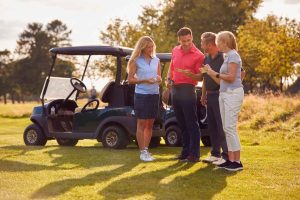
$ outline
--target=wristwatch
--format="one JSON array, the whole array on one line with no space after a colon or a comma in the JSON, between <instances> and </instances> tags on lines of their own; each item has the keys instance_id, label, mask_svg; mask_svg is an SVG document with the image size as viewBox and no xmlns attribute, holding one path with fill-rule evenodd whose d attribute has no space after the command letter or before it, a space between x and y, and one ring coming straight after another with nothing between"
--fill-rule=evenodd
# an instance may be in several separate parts
<instances>
[{"instance_id":1,"label":"wristwatch","mask_svg":"<svg viewBox=\"0 0 300 200\"><path fill-rule=\"evenodd\" d=\"M216 75L216 78L220 79L218 78L220 78L220 74L218 72Z\"/></svg>"},{"instance_id":2,"label":"wristwatch","mask_svg":"<svg viewBox=\"0 0 300 200\"><path fill-rule=\"evenodd\" d=\"M172 79L168 78L167 77L167 81L169 85L173 85L173 83L174 83Z\"/></svg>"}]
</instances>

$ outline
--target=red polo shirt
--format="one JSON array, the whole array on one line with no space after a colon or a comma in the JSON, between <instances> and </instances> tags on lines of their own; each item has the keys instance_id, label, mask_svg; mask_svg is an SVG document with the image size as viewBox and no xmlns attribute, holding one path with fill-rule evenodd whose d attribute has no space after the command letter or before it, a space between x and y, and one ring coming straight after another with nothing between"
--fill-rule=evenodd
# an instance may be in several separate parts
<instances>
[{"instance_id":1,"label":"red polo shirt","mask_svg":"<svg viewBox=\"0 0 300 200\"><path fill-rule=\"evenodd\" d=\"M201 68L205 57L203 53L192 44L192 46L188 52L184 52L180 45L173 48L172 53L172 58L170 66L170 77L174 82L175 85L182 84L188 84L197 85L197 81L194 80L175 70L177 68L184 69L188 69L192 72L196 74L200 73L200 66Z\"/></svg>"}]
</instances>

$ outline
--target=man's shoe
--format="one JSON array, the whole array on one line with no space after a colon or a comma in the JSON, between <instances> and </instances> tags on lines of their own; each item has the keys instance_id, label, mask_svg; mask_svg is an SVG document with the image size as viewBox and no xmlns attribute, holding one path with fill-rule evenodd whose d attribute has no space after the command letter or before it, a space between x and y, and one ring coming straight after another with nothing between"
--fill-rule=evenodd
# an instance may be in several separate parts
<instances>
[{"instance_id":1,"label":"man's shoe","mask_svg":"<svg viewBox=\"0 0 300 200\"><path fill-rule=\"evenodd\" d=\"M226 162L226 160L222 158L220 158L216 161L212 162L212 164L216 165L220 165Z\"/></svg>"},{"instance_id":2,"label":"man's shoe","mask_svg":"<svg viewBox=\"0 0 300 200\"><path fill-rule=\"evenodd\" d=\"M203 160L203 162L208 163L212 163L218 161L220 158L213 156L211 156Z\"/></svg>"},{"instance_id":3,"label":"man's shoe","mask_svg":"<svg viewBox=\"0 0 300 200\"><path fill-rule=\"evenodd\" d=\"M232 164L234 162L228 161L230 160L225 160L227 161L219 165L215 165L219 168L224 168Z\"/></svg>"},{"instance_id":4,"label":"man's shoe","mask_svg":"<svg viewBox=\"0 0 300 200\"><path fill-rule=\"evenodd\" d=\"M200 160L200 159L192 155L190 155L185 159L179 160L182 162L193 162L193 163L201 161Z\"/></svg>"},{"instance_id":5,"label":"man's shoe","mask_svg":"<svg viewBox=\"0 0 300 200\"><path fill-rule=\"evenodd\" d=\"M236 162L232 162L232 164L229 164L231 165L225 167L225 170L232 171L236 171L243 170L243 166L241 162L240 163Z\"/></svg>"},{"instance_id":6,"label":"man's shoe","mask_svg":"<svg viewBox=\"0 0 300 200\"><path fill-rule=\"evenodd\" d=\"M187 156L184 156L180 154L174 157L175 160L183 160L187 158Z\"/></svg>"}]
</instances>

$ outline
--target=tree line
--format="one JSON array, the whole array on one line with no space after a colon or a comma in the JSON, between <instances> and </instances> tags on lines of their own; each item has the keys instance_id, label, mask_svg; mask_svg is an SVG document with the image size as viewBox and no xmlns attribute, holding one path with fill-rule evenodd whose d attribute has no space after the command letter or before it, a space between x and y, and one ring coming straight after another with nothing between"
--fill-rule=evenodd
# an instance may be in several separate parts
<instances>
[{"instance_id":1,"label":"tree line","mask_svg":"<svg viewBox=\"0 0 300 200\"><path fill-rule=\"evenodd\" d=\"M101 42L109 45L133 47L138 39L145 34L153 38L157 46L157 52L169 52L177 43L176 31L183 26L188 26L193 30L194 42L200 48L200 37L203 32L211 31L216 33L225 30L233 31L236 35L240 54L247 74L244 82L245 90L251 92L264 92L268 90L285 92L294 81L299 85L300 63L300 25L298 21L286 18L281 18L271 15L261 21L253 16L262 0L228 0L224 1L214 0L162 0L159 4L144 6L136 24L130 23L119 18L114 19L99 35ZM71 45L70 36L71 32L65 24L59 20L54 20L45 25L38 23L30 23L19 36L16 49L14 53L4 50L0 52L0 94L5 100L7 93L13 99L21 100L25 98L37 98L41 90L51 62L50 48L58 46L66 46ZM115 62L108 57L95 63L94 70L98 70L104 76L115 76ZM56 69L54 76L71 76L76 70L75 65L69 60L58 59L59 65ZM127 70L124 63L123 71Z\"/></svg>"},{"instance_id":2,"label":"tree line","mask_svg":"<svg viewBox=\"0 0 300 200\"><path fill-rule=\"evenodd\" d=\"M187 26L193 30L193 36L195 44L200 48L200 37L202 33L208 31L217 33L224 30L231 31L236 34L240 54L247 74L244 83L245 90L249 92L264 92L269 91L278 92L283 92L288 91L292 83L297 83L298 90L293 91L299 91L300 58L300 24L298 21L286 18L282 18L271 15L262 20L256 19L253 16L262 0L228 0L224 1L214 0L166 0L157 5L147 6L143 7L143 12L139 15L137 24L131 24L119 18L117 18L110 23L105 30L100 33L100 37L102 41L109 44L133 47L138 38L143 35L148 35L152 37L156 43L158 52L170 52L173 47L177 44L176 32L183 26ZM109 67L101 69L103 73L113 71L113 64Z\"/></svg>"},{"instance_id":3,"label":"tree line","mask_svg":"<svg viewBox=\"0 0 300 200\"><path fill-rule=\"evenodd\" d=\"M71 32L64 23L59 20L54 20L45 25L38 23L29 23L24 31L19 36L16 49L13 56L8 50L0 51L0 97L1 95L5 104L8 94L12 101L18 100L16 101L32 100L36 99L42 90L43 84L48 73L51 62L51 56L48 49L58 46L70 46L70 37ZM71 62L66 60L58 59L57 64L59 65L53 73L54 76L64 76L66 77L71 76L75 68L74 64Z\"/></svg>"}]
</instances>

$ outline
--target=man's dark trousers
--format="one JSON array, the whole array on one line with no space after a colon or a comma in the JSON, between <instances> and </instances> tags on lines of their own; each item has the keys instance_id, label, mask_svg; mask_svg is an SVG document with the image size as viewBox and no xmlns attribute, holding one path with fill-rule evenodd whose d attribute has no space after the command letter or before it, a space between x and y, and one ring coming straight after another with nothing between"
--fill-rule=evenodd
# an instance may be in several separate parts
<instances>
[{"instance_id":1,"label":"man's dark trousers","mask_svg":"<svg viewBox=\"0 0 300 200\"><path fill-rule=\"evenodd\" d=\"M200 130L197 117L196 106L196 97L195 86L188 84L180 84L172 87L172 103L175 114L180 128L182 132L182 138L183 146L181 154L182 157L186 157L190 155L196 158L200 158Z\"/></svg>"},{"instance_id":2,"label":"man's dark trousers","mask_svg":"<svg viewBox=\"0 0 300 200\"><path fill-rule=\"evenodd\" d=\"M216 157L220 157L221 156L220 149L221 147L222 151L222 155L223 159L228 160L228 150L225 135L223 129L222 123L219 106L219 92L217 91L212 92L214 93L207 93L207 115L208 131L210 136L210 140L212 145L211 155Z\"/></svg>"}]
</instances>

